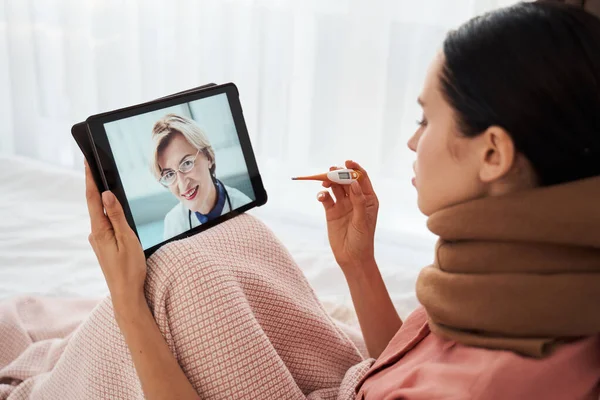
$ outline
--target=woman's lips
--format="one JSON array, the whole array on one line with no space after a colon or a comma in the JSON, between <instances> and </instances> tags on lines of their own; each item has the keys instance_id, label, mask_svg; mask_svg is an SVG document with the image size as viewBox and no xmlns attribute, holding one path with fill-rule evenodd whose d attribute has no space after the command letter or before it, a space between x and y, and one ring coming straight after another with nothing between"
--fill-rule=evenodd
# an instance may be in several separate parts
<instances>
[{"instance_id":1,"label":"woman's lips","mask_svg":"<svg viewBox=\"0 0 600 400\"><path fill-rule=\"evenodd\" d=\"M197 195L199 186L197 186L193 188L180 195L185 198L187 200L193 200L196 196Z\"/></svg>"}]
</instances>

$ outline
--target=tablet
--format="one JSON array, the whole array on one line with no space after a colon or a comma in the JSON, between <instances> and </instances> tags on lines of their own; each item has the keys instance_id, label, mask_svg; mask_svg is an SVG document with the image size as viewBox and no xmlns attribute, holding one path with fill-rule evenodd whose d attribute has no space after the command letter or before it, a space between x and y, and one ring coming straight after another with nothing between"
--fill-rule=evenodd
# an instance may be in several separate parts
<instances>
[{"instance_id":1,"label":"tablet","mask_svg":"<svg viewBox=\"0 0 600 400\"><path fill-rule=\"evenodd\" d=\"M233 83L218 85L210 84L137 105L92 116L72 127L72 134L88 163L94 180L100 191L111 190L122 204L128 223L137 236L147 257L166 243L199 233L253 208L266 204L267 196L256 161L245 122L237 88Z\"/></svg>"}]
</instances>

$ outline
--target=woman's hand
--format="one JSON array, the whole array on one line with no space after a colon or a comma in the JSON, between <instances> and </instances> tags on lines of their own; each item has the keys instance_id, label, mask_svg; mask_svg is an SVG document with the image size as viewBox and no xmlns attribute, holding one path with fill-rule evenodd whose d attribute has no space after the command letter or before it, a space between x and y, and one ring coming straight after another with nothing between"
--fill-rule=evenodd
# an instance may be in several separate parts
<instances>
[{"instance_id":1,"label":"woman's hand","mask_svg":"<svg viewBox=\"0 0 600 400\"><path fill-rule=\"evenodd\" d=\"M366 171L357 163L353 161L345 161L346 168L360 171L361 177L358 182L354 182L350 185L332 184L328 182L323 183L324 187L332 189L335 201L327 190L319 193L317 198L324 206L326 215L329 241L336 260L345 273L364 266L369 263L374 263L374 239L379 203ZM329 169L336 170L336 166Z\"/></svg>"},{"instance_id":2,"label":"woman's hand","mask_svg":"<svg viewBox=\"0 0 600 400\"><path fill-rule=\"evenodd\" d=\"M324 205L326 214L329 240L336 260L345 274L361 329L370 357L378 358L401 326L402 322L392 302L374 258L374 236L379 205L377 197L373 190L371 182L365 170L353 161L346 161L345 167L360 171L361 177L358 182L353 182L351 186L323 183L324 187L331 187L336 200L332 198L328 191L318 193L318 198ZM338 169L332 166L331 170Z\"/></svg>"},{"instance_id":3,"label":"woman's hand","mask_svg":"<svg viewBox=\"0 0 600 400\"><path fill-rule=\"evenodd\" d=\"M122 207L112 192L106 190L101 196L99 192L86 162L85 166L86 184L86 197L91 223L91 232L89 240L101 267L111 294L113 305L116 312L122 306L126 306L130 304L139 304L139 300L144 297L143 289L146 276L146 261L141 245L133 231L128 224Z\"/></svg>"}]
</instances>

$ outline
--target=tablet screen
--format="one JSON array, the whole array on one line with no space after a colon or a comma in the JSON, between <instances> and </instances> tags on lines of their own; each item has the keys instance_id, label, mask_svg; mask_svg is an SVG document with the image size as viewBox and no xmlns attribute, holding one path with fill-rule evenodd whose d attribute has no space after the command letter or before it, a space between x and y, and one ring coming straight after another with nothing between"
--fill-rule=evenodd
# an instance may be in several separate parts
<instances>
[{"instance_id":1,"label":"tablet screen","mask_svg":"<svg viewBox=\"0 0 600 400\"><path fill-rule=\"evenodd\" d=\"M143 248L147 249L246 205L253 202L256 198L226 92L215 95L104 123L104 128L135 226Z\"/></svg>"}]
</instances>

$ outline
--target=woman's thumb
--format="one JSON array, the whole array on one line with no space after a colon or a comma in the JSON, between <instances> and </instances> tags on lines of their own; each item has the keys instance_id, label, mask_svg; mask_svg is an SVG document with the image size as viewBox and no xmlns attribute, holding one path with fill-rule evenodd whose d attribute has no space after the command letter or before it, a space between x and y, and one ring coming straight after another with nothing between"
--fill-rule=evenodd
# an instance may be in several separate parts
<instances>
[{"instance_id":1,"label":"woman's thumb","mask_svg":"<svg viewBox=\"0 0 600 400\"><path fill-rule=\"evenodd\" d=\"M108 217L115 232L121 231L127 228L128 226L123 210L120 204L114 195L111 191L104 191L102 194L102 201Z\"/></svg>"}]
</instances>

